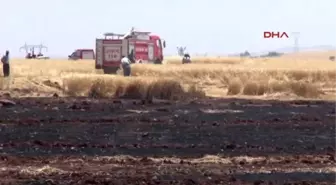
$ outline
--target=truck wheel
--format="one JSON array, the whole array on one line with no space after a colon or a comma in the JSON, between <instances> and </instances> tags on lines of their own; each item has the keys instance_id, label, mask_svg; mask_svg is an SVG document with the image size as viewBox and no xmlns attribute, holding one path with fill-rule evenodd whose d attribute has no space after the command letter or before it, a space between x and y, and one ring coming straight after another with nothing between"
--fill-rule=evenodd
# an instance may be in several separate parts
<instances>
[{"instance_id":1,"label":"truck wheel","mask_svg":"<svg viewBox=\"0 0 336 185\"><path fill-rule=\"evenodd\" d=\"M154 64L162 64L162 60L158 59L157 58L154 62Z\"/></svg>"},{"instance_id":2,"label":"truck wheel","mask_svg":"<svg viewBox=\"0 0 336 185\"><path fill-rule=\"evenodd\" d=\"M120 67L105 67L104 69L103 67L104 74L116 74L119 68Z\"/></svg>"},{"instance_id":3,"label":"truck wheel","mask_svg":"<svg viewBox=\"0 0 336 185\"><path fill-rule=\"evenodd\" d=\"M95 69L102 69L102 66L101 65L97 65L96 64Z\"/></svg>"}]
</instances>

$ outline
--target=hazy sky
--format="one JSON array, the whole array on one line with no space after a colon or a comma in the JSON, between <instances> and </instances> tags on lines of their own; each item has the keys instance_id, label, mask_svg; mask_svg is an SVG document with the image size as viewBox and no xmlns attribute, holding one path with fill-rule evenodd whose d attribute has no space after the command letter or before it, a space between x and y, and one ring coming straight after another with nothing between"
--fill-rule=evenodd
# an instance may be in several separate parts
<instances>
[{"instance_id":1,"label":"hazy sky","mask_svg":"<svg viewBox=\"0 0 336 185\"><path fill-rule=\"evenodd\" d=\"M247 50L252 51L262 51L292 46L294 42L293 38L285 39L263 39L263 31L267 30L274 31L284 31L288 33L295 31L300 32L300 46L327 45L336 45L336 0L330 0L117 0L9 0L2 3L0 14L2 19L0 42L0 49L2 53L8 48L13 56L26 55L23 51L19 53L19 47L25 43L32 44L38 44L42 42L49 47L48 56L66 56L77 48L95 48L95 37L102 37L103 32L126 32L133 26L144 31L150 31L161 36L167 43L165 54L176 53L176 46L186 46L190 53L228 54Z\"/></svg>"}]
</instances>

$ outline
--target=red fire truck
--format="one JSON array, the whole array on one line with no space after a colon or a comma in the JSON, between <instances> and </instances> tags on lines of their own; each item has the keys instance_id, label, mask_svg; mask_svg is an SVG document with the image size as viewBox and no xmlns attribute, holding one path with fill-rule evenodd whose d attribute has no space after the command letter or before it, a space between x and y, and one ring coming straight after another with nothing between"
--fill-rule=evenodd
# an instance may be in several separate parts
<instances>
[{"instance_id":1,"label":"red fire truck","mask_svg":"<svg viewBox=\"0 0 336 185\"><path fill-rule=\"evenodd\" d=\"M119 68L121 61L122 56L128 56L132 58L136 63L147 63L162 64L163 58L163 49L166 45L164 40L162 40L159 36L155 35L151 35L150 32L144 32L136 31L132 28L130 32L126 34L120 34L108 33L104 34L105 38L96 39L96 69L103 69L104 73L115 73Z\"/></svg>"}]
</instances>

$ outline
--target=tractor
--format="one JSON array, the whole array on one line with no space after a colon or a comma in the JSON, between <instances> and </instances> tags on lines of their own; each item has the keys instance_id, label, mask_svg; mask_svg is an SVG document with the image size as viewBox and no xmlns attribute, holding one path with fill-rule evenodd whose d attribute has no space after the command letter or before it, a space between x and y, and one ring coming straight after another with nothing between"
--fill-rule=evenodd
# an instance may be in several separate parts
<instances>
[{"instance_id":1,"label":"tractor","mask_svg":"<svg viewBox=\"0 0 336 185\"><path fill-rule=\"evenodd\" d=\"M46 51L48 50L47 46L41 45L43 44L37 45L28 45L25 43L26 44L21 47L20 48L20 52L23 48L24 50L25 48L26 54L25 58L28 59L49 59L49 57L45 57L43 53L42 52L43 49L46 49ZM40 50L39 51L37 55L35 54L35 50L36 48Z\"/></svg>"}]
</instances>

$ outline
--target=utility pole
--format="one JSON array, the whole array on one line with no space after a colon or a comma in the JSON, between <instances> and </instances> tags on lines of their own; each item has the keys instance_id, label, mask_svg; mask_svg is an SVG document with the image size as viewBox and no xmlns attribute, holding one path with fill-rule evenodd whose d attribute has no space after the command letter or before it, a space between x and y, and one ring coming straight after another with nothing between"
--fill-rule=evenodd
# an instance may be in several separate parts
<instances>
[{"instance_id":1,"label":"utility pole","mask_svg":"<svg viewBox=\"0 0 336 185\"><path fill-rule=\"evenodd\" d=\"M177 47L177 51L179 56L183 56L186 50L186 47Z\"/></svg>"},{"instance_id":2,"label":"utility pole","mask_svg":"<svg viewBox=\"0 0 336 185\"><path fill-rule=\"evenodd\" d=\"M294 53L300 52L299 51L299 40L300 32L293 32L292 34L294 37Z\"/></svg>"}]
</instances>

